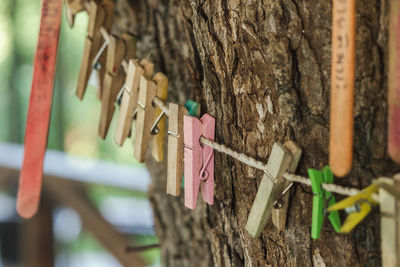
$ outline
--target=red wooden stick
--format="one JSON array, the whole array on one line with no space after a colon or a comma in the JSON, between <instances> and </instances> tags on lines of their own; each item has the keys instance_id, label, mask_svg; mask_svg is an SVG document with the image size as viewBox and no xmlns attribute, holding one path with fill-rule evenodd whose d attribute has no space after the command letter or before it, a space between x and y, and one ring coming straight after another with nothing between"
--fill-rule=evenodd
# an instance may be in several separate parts
<instances>
[{"instance_id":1,"label":"red wooden stick","mask_svg":"<svg viewBox=\"0 0 400 267\"><path fill-rule=\"evenodd\" d=\"M389 103L388 112L388 151L390 156L395 162L400 163L400 41L400 6L398 1L392 0L390 3L390 14L389 37L389 82L388 105Z\"/></svg>"},{"instance_id":2,"label":"red wooden stick","mask_svg":"<svg viewBox=\"0 0 400 267\"><path fill-rule=\"evenodd\" d=\"M42 12L39 36L34 62L34 68L27 120L25 139L25 148L24 159L20 175L17 203L17 210L20 215L25 218L30 218L36 213L40 197L43 168L43 163L47 141L50 116L57 50L59 37L62 7L62 0L43 0L42 7Z\"/></svg>"}]
</instances>

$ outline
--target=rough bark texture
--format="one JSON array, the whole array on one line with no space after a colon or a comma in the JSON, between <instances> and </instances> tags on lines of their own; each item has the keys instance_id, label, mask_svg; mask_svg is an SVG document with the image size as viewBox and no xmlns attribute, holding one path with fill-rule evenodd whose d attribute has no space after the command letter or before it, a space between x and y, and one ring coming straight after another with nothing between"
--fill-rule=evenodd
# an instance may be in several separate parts
<instances>
[{"instance_id":1,"label":"rough bark texture","mask_svg":"<svg viewBox=\"0 0 400 267\"><path fill-rule=\"evenodd\" d=\"M217 119L216 140L265 162L275 141L294 140L303 148L303 155L297 172L305 176L308 168L322 168L328 161L331 36L331 0L231 0L201 1L179 0L164 1L148 0L118 0L116 32L129 30L138 36L138 57L150 56L159 71L164 72L170 80L169 101L183 103L184 99L190 97L201 103L203 112L208 112ZM380 254L379 216L376 209L349 235L337 235L326 219L319 241L310 239L312 193L309 187L296 184L292 192L286 231L278 232L270 221L259 238L251 238L244 228L262 173L218 152L215 159L216 171L216 188L215 205L207 206L200 200L196 211L190 211L183 206L183 198L176 198L165 194L166 177L165 164L156 164L148 157L147 164L152 174L153 182L149 195L154 209L156 230L162 246L163 265L168 266L310 266L324 261L329 266L380 266ZM392 175L398 169L389 159L386 152L387 40L388 4L387 0L358 0L357 5L355 109L355 141L353 170L347 178L335 180L339 184L361 188L367 186L374 177Z\"/></svg>"}]
</instances>

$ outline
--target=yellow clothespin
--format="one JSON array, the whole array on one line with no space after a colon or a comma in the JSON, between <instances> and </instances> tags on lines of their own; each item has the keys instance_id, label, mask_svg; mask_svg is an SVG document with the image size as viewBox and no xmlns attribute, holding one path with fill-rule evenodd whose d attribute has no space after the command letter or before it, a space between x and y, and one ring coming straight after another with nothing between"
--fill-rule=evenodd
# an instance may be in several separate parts
<instances>
[{"instance_id":1,"label":"yellow clothespin","mask_svg":"<svg viewBox=\"0 0 400 267\"><path fill-rule=\"evenodd\" d=\"M100 81L103 82L105 72L105 68L102 68L106 59L106 52L107 42L103 43L103 38L99 28L103 27L108 31L110 30L113 22L114 2L110 0L103 0L100 4L93 0L91 0L88 6L89 21L87 30L88 34L85 41L84 50L78 81L76 93L77 97L82 100L93 68L99 70Z\"/></svg>"},{"instance_id":2,"label":"yellow clothespin","mask_svg":"<svg viewBox=\"0 0 400 267\"><path fill-rule=\"evenodd\" d=\"M347 198L329 207L327 211L335 211L345 209L349 214L346 219L341 228L340 233L348 233L358 225L370 212L373 206L377 205L379 203L373 199L372 195L378 192L378 187L375 185L371 185L364 189L358 194Z\"/></svg>"},{"instance_id":3,"label":"yellow clothespin","mask_svg":"<svg viewBox=\"0 0 400 267\"><path fill-rule=\"evenodd\" d=\"M119 92L123 86L126 75L121 65L122 61L125 59L129 60L134 57L136 50L136 40L134 36L125 32L120 39L114 35L110 36L109 50L107 54L106 68L107 72L104 78L104 86L102 94L102 104L99 128L99 136L104 139L106 137L115 109L115 102Z\"/></svg>"},{"instance_id":4,"label":"yellow clothespin","mask_svg":"<svg viewBox=\"0 0 400 267\"><path fill-rule=\"evenodd\" d=\"M68 23L71 28L73 27L74 23L75 14L79 13L81 11L85 10L85 1L83 0L65 0L66 14L67 19Z\"/></svg>"}]
</instances>

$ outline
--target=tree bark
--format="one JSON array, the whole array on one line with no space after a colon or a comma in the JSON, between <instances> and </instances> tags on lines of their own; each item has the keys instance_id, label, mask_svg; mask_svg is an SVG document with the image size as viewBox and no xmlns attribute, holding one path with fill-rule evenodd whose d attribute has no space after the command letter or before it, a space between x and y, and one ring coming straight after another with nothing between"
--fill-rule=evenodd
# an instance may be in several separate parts
<instances>
[{"instance_id":1,"label":"tree bark","mask_svg":"<svg viewBox=\"0 0 400 267\"><path fill-rule=\"evenodd\" d=\"M331 38L331 1L273 0L226 1L154 0L118 0L115 32L130 31L138 36L138 58L150 57L158 69L169 77L169 100L180 104L189 97L201 103L202 111L216 117L216 140L266 163L274 141L294 140L302 147L303 153L297 172L306 177L308 168L321 168L328 163ZM149 156L146 161L153 178L149 195L154 210L156 231L161 243L163 266L312 266L322 262L329 266L380 266L380 247L379 214L376 208L351 234L338 235L326 219L319 240L312 240L310 236L312 205L312 189L296 183L292 190L286 230L278 232L270 220L259 238L252 238L244 229L250 209L255 197L262 173L223 154L215 153L215 204L211 207L198 200L197 210L191 211L184 207L183 197L176 198L166 194L166 164L156 164ZM354 162L351 173L344 179L335 179L338 184L360 188L367 187L375 177L392 175L400 169L388 158L386 151L387 83L387 46L388 0L357 0L355 110Z\"/></svg>"}]
</instances>

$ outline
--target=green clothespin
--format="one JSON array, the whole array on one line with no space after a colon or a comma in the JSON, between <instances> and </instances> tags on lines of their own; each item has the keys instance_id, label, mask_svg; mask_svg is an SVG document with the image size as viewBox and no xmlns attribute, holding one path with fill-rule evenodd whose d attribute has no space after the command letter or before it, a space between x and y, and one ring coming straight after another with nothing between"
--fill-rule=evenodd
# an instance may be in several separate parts
<instances>
[{"instance_id":1,"label":"green clothespin","mask_svg":"<svg viewBox=\"0 0 400 267\"><path fill-rule=\"evenodd\" d=\"M185 104L184 105L188 111L188 115L191 116L196 117L200 117L200 104L196 102L191 100L187 100ZM184 188L184 174L182 177L182 188Z\"/></svg>"},{"instance_id":2,"label":"green clothespin","mask_svg":"<svg viewBox=\"0 0 400 267\"><path fill-rule=\"evenodd\" d=\"M313 199L312 226L311 233L312 239L318 239L320 235L324 218L327 211L328 207L336 203L334 195L330 192L323 189L322 186L323 183L333 183L334 179L333 174L329 166L325 166L322 171L317 170L313 169L309 169L308 172L312 184L311 186L314 194ZM328 217L336 232L340 232L341 224L339 215L337 211L333 211L329 213Z\"/></svg>"}]
</instances>

